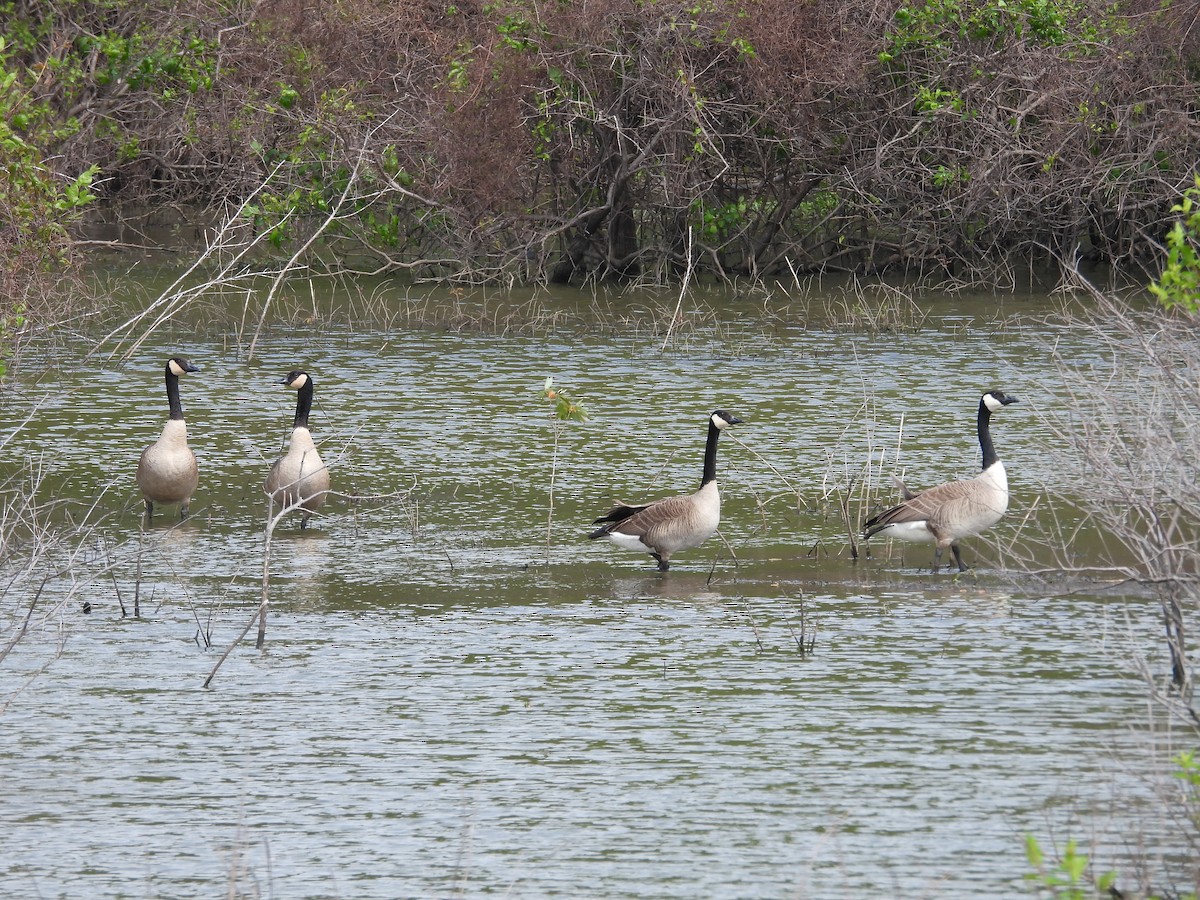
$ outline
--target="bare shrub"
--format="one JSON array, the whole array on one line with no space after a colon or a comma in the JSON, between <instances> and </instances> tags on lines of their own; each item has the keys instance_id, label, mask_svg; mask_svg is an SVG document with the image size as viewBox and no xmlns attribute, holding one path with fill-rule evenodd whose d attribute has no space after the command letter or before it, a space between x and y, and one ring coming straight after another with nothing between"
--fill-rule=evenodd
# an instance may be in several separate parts
<instances>
[{"instance_id":1,"label":"bare shrub","mask_svg":"<svg viewBox=\"0 0 1200 900\"><path fill-rule=\"evenodd\" d=\"M967 283L1010 288L1028 267L1089 258L1133 267L1154 263L1165 217L1200 152L1200 131L1193 115L1194 4L1112 8L1104 2L900 4L894 0L734 3L507 0L496 3L313 3L279 0L236 6L200 0L167 6L142 0L78 0L69 4L15 4L27 37L10 51L46 143L41 155L67 176L97 161L108 211L128 236L140 210L190 215L194 205L234 207L259 194L246 220L270 238L264 251L304 249L303 262L314 269L408 272L417 277L501 283L603 279L678 281L687 271L724 278L821 271L934 273ZM329 205L346 198L336 222L325 222Z\"/></svg>"},{"instance_id":2,"label":"bare shrub","mask_svg":"<svg viewBox=\"0 0 1200 900\"><path fill-rule=\"evenodd\" d=\"M1200 484L1196 477L1200 448L1200 407L1196 400L1200 386L1200 332L1193 317L1135 308L1106 294L1089 293L1099 312L1089 313L1084 326L1093 337L1096 352L1088 362L1067 358L1055 348L1048 348L1059 365L1066 391L1062 413L1046 415L1046 421L1066 450L1072 468L1065 467L1061 503L1074 505L1080 514L1077 527L1100 530L1102 556L1089 560L1074 555L1070 542L1062 547L1061 565L1065 572L1109 573L1152 592L1160 604L1171 671L1164 681L1144 670L1152 693L1191 728L1200 724L1194 700L1195 631L1200 623Z\"/></svg>"},{"instance_id":3,"label":"bare shrub","mask_svg":"<svg viewBox=\"0 0 1200 900\"><path fill-rule=\"evenodd\" d=\"M46 472L42 459L28 458L15 465L10 463L0 470L0 666L21 644L35 645L17 665L24 678L0 698L0 714L62 654L69 632L66 619L79 611L90 612L91 601L99 585L115 577L114 573L129 563L124 553L110 545L102 526L106 517L101 511L108 500L109 487L101 490L91 506L77 507L38 499ZM0 453L11 439L11 434L0 441Z\"/></svg>"}]
</instances>

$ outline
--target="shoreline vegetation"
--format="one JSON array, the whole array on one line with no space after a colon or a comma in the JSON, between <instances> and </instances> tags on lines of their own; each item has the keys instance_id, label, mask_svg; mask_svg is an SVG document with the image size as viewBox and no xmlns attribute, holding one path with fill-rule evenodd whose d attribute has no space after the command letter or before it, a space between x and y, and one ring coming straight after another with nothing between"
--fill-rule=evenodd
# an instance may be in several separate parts
<instances>
[{"instance_id":1,"label":"shoreline vegetation","mask_svg":"<svg viewBox=\"0 0 1200 900\"><path fill-rule=\"evenodd\" d=\"M1102 264L1141 280L1161 267L1173 210L1200 157L1200 129L1192 111L1197 85L1196 3L1103 3L1086 0L933 0L915 4L752 2L474 2L389 5L365 0L317 6L286 0L231 5L192 0L167 7L141 0L5 0L0 6L0 142L11 164L0 190L0 289L13 305L32 306L22 286L91 247L141 249L162 244L151 224L167 215L226 256L274 260L282 272L401 274L411 279L476 284L678 283L689 278L791 279L818 273L935 277L966 286L1011 290L1024 270Z\"/></svg>"}]
</instances>

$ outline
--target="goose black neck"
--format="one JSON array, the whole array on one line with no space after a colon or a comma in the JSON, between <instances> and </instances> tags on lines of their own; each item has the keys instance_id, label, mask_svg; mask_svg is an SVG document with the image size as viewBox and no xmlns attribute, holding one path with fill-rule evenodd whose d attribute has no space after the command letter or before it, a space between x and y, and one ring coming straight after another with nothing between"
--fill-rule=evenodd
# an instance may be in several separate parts
<instances>
[{"instance_id":1,"label":"goose black neck","mask_svg":"<svg viewBox=\"0 0 1200 900\"><path fill-rule=\"evenodd\" d=\"M309 375L302 386L298 389L296 410L294 418L293 429L302 427L307 428L309 415L311 410L314 390L312 377Z\"/></svg>"},{"instance_id":2,"label":"goose black neck","mask_svg":"<svg viewBox=\"0 0 1200 900\"><path fill-rule=\"evenodd\" d=\"M977 429L982 455L982 467L985 471L999 459L994 446L990 430L991 411L981 398L977 419Z\"/></svg>"},{"instance_id":3,"label":"goose black neck","mask_svg":"<svg viewBox=\"0 0 1200 900\"><path fill-rule=\"evenodd\" d=\"M179 393L179 378L172 370L169 362L165 370L166 391L170 409L169 419L184 421L184 415Z\"/></svg>"},{"instance_id":4,"label":"goose black neck","mask_svg":"<svg viewBox=\"0 0 1200 900\"><path fill-rule=\"evenodd\" d=\"M703 472L702 476L701 487L716 479L716 459L718 439L721 433L719 428L710 420L705 452Z\"/></svg>"}]
</instances>

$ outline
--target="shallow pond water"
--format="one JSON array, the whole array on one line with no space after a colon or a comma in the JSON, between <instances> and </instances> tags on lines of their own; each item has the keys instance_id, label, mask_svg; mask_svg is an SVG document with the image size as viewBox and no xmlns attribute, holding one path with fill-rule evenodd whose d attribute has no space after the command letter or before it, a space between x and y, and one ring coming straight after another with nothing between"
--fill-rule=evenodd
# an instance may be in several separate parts
<instances>
[{"instance_id":1,"label":"shallow pond water","mask_svg":"<svg viewBox=\"0 0 1200 900\"><path fill-rule=\"evenodd\" d=\"M230 334L210 327L161 335L124 366L85 357L87 342L55 342L59 365L3 395L3 466L26 480L75 540L46 551L49 579L24 635L0 664L0 755L6 778L0 887L8 895L213 897L583 896L602 897L998 897L1022 886L1026 832L1050 841L1075 835L1117 856L1133 834L1156 840L1142 761L1145 691L1121 666L1135 652L1156 660L1159 622L1153 601L1084 591L1059 595L1006 569L1004 548L1064 467L1038 410L1053 404L1058 377L1036 327L1001 322L995 307L944 300L919 334L876 335L747 320L689 332L662 352L663 335L621 326L520 332L273 325L247 365ZM1014 491L1009 517L993 534L964 544L974 574L931 576L929 547L873 547L870 559L852 560L836 499L869 464L883 483L897 467L914 486L972 473L979 465L972 420L980 391L996 385L1022 397L993 423ZM698 482L706 416L720 406L746 419L721 445L722 537L677 557L669 574L653 572L652 560L585 537L609 502L692 489ZM206 690L204 680L253 614L263 587L264 473L287 437L295 394L273 383L297 366L315 375L313 426L341 496L304 532L285 522L272 538L266 649L239 643ZM163 425L162 365L180 352L203 369L182 382L183 403L203 476L186 523L166 512L144 527L132 475L138 454ZM547 375L588 405L591 420L554 430L541 389ZM20 631L31 597L3 593L6 645Z\"/></svg>"}]
</instances>

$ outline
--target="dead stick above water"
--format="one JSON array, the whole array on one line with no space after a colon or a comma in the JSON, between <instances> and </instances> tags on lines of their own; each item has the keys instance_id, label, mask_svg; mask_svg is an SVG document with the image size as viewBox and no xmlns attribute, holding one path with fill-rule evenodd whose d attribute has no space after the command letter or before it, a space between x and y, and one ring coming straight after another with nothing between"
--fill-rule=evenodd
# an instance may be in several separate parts
<instances>
[{"instance_id":1,"label":"dead stick above water","mask_svg":"<svg viewBox=\"0 0 1200 900\"><path fill-rule=\"evenodd\" d=\"M265 643L266 614L269 607L270 554L273 532L278 523L288 514L301 507L305 499L298 497L294 502L284 506L276 514L273 502L268 502L268 518L265 530L263 561L263 576L260 603L237 637L231 642L213 668L203 684L206 688L210 686L216 674L237 645L243 640L257 619L259 627L255 648L261 650Z\"/></svg>"},{"instance_id":2,"label":"dead stick above water","mask_svg":"<svg viewBox=\"0 0 1200 900\"><path fill-rule=\"evenodd\" d=\"M857 560L859 555L857 540L849 506L849 497L853 490L854 477L850 477L852 481L845 492L839 491L839 505L841 510L849 541L852 560Z\"/></svg>"}]
</instances>

